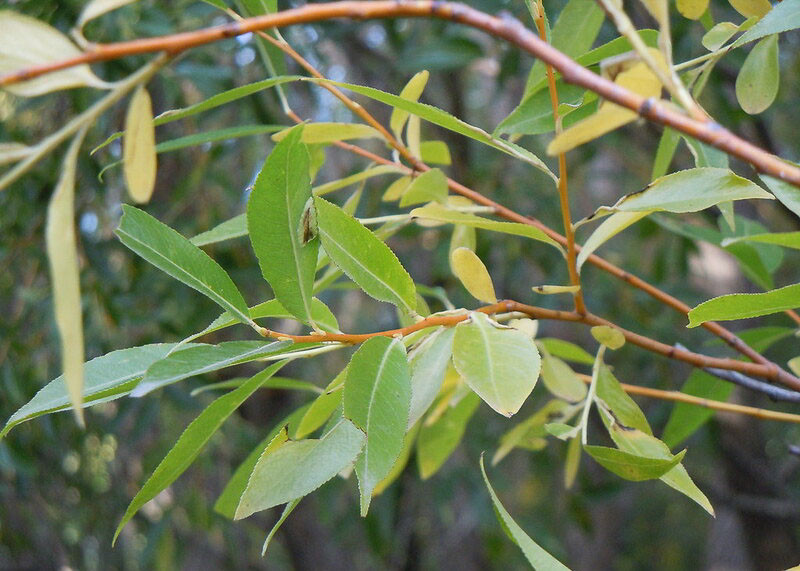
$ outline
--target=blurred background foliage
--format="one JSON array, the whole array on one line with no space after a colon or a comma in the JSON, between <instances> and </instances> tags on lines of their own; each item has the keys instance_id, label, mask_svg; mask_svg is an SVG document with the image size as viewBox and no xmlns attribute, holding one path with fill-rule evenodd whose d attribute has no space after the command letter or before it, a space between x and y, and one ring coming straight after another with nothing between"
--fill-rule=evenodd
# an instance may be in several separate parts
<instances>
[{"instance_id":1,"label":"blurred background foliage","mask_svg":"<svg viewBox=\"0 0 800 571\"><path fill-rule=\"evenodd\" d=\"M498 526L477 469L481 450L493 451L500 435L540 406L541 386L515 419L506 419L481 406L457 452L432 480L420 482L414 462L361 520L354 483L336 480L302 502L279 533L267 559L260 559L260 546L279 509L232 524L210 509L233 470L275 423L309 396L272 390L262 391L229 420L187 473L128 525L116 549L110 547L112 531L132 496L186 426L213 397L207 392L192 396L191 389L231 376L228 371L169 387L145 398L120 400L90 409L87 431L79 431L70 413L43 417L17 428L0 443L0 569L520 569L524 559ZM800 548L800 458L787 452L787 445L800 442L800 428L719 415L688 442L687 469L716 506L716 519L658 482L624 483L585 458L573 490L563 487L564 446L559 441L536 453L518 450L489 472L507 508L533 538L576 569L778 569L798 562ZM531 59L477 32L442 22L416 20L356 23L338 22L294 27L284 33L292 45L330 78L370 85L396 94L415 71L429 69L432 75L423 99L490 131L520 100ZM97 174L121 154L114 143L93 155L81 153L76 202L80 238L87 359L127 346L180 339L206 326L219 309L127 251L113 236L126 197L120 168ZM0 417L7 418L60 371L43 240L45 209L58 175L63 148L0 196ZM157 190L146 210L185 235L192 236L244 211L247 187L273 144L262 134L160 155ZM757 291L725 252L702 247L645 219L604 248L602 255L692 304L724 291ZM790 159L799 160L800 33L781 35L781 87L777 102L761 116L748 116L737 106L733 84L746 52L738 51L720 61L701 100L716 119L757 144ZM571 197L576 219L648 183L660 129L636 123L569 154ZM542 174L451 134L425 125L425 136L447 140L454 158L449 175L511 207L560 228L556 195ZM219 91L265 78L252 38L239 38L192 50L150 83L155 113L191 104ZM586 297L595 312L663 341L727 356L702 330L685 330L685 318L588 266L584 274ZM204 2L141 0L89 24L85 35L94 41L114 41L209 26L225 18ZM567 281L563 263L546 249L503 236L481 234L478 246L501 296L531 301L530 285ZM98 96L86 89L31 99L18 99L0 91L0 140L34 143ZM457 305L472 303L448 271L446 230L407 228L390 242L417 282L446 288ZM158 141L240 123L288 124L273 92L264 92L219 109L158 128ZM627 345L610 360L620 381L677 390L690 370ZM231 274L251 304L271 297L246 240L215 244L209 252ZM369 331L394 325L394 313L365 296L346 290L327 299L345 331ZM293 108L301 116L318 120L353 119L325 90L293 83L286 88ZM80 0L9 0L6 6L69 31L85 3ZM324 386L346 363L344 354L290 364L285 373ZM777 205L757 201L736 208L739 215L761 221L773 231L799 230L797 221ZM702 27L673 14L676 62L701 54ZM318 180L332 180L364 168L364 161L331 148ZM89 131L85 152L122 126L124 106L119 104ZM587 330L567 323L541 323L541 332L593 347ZM392 211L379 200L387 181L370 180L360 211L371 216ZM119 80L147 59L132 57L96 66L102 78ZM470 4L491 13L506 11L529 22L523 2L473 0ZM640 400L658 434L670 412L669 404ZM781 363L797 354L797 338L788 337L768 349L769 357ZM789 254L774 278L779 285L798 278L797 256ZM736 390L735 401L781 409L764 398ZM716 228L716 210L680 219ZM632 18L641 27L652 26L640 4L630 3ZM246 337L252 332L235 328L215 334L213 341ZM713 1L716 21L735 17L728 4ZM521 140L542 157L549 136ZM694 166L689 152L681 146L672 168ZM739 325L790 325L785 317ZM564 2L545 2L552 22ZM535 301L556 308L563 301L552 296ZM369 103L378 118L388 119L388 109ZM616 37L606 22L599 43ZM750 166L732 163L735 171L751 177Z\"/></svg>"}]
</instances>

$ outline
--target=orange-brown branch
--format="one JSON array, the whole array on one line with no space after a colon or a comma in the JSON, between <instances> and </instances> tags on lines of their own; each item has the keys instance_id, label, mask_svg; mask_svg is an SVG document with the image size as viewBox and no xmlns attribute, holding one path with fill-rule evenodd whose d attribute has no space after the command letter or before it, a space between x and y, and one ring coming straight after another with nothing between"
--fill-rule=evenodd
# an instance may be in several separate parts
<instances>
[{"instance_id":1,"label":"orange-brown branch","mask_svg":"<svg viewBox=\"0 0 800 571\"><path fill-rule=\"evenodd\" d=\"M558 70L565 81L592 90L606 99L625 107L654 122L671 127L720 149L753 165L758 171L782 179L800 188L800 169L740 138L716 123L692 118L653 98L646 99L588 70L542 40L516 20L494 17L461 4L434 0L374 0L370 1L348 1L309 5L273 14L264 15L196 31L110 44L98 44L79 56L6 74L0 77L0 86L35 78L44 74L81 64L110 60L130 55L157 52L179 53L187 49L250 32L336 18L367 19L406 17L432 17L466 24L508 41Z\"/></svg>"}]
</instances>

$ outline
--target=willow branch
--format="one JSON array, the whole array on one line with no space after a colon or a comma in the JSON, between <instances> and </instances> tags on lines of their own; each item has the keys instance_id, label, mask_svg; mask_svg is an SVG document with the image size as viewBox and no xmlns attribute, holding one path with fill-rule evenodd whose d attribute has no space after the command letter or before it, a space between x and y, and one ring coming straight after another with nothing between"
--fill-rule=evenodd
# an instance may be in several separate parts
<instances>
[{"instance_id":1,"label":"willow branch","mask_svg":"<svg viewBox=\"0 0 800 571\"><path fill-rule=\"evenodd\" d=\"M508 41L559 71L565 81L592 90L608 100L632 110L650 121L670 127L711 145L754 166L758 171L786 181L800 188L800 169L738 137L715 122L690 117L655 98L644 98L590 71L545 42L515 19L494 17L461 4L434 0L375 0L371 1L346 1L310 5L189 32L109 44L97 44L79 56L25 69L0 76L0 86L8 85L81 64L105 61L131 55L155 52L179 53L188 49L250 32L338 18L346 18L359 20L402 17L437 18L465 24Z\"/></svg>"},{"instance_id":2,"label":"willow branch","mask_svg":"<svg viewBox=\"0 0 800 571\"><path fill-rule=\"evenodd\" d=\"M574 296L575 309L579 313L587 313L579 274L577 270L575 240L574 227L571 220L571 216L568 192L566 153L559 153L558 158L558 192L566 242L567 258L567 266L571 285L579 287ZM559 115L559 100L553 67L547 63L546 72L556 135L562 131L561 117ZM542 0L537 0L537 4L530 4L536 7L534 18L535 23L542 41L547 42L547 38L544 11Z\"/></svg>"}]
</instances>

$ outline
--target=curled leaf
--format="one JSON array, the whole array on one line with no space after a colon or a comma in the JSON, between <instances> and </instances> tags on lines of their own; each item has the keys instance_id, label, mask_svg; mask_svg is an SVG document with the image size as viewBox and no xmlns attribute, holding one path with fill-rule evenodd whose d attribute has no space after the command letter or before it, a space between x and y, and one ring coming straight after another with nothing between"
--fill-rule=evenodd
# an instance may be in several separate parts
<instances>
[{"instance_id":1,"label":"curled leaf","mask_svg":"<svg viewBox=\"0 0 800 571\"><path fill-rule=\"evenodd\" d=\"M141 85L134 93L130 101L126 115L123 145L124 175L129 194L136 203L144 203L148 202L155 188L157 163L155 143L155 130L153 119L151 99L146 89Z\"/></svg>"}]
</instances>

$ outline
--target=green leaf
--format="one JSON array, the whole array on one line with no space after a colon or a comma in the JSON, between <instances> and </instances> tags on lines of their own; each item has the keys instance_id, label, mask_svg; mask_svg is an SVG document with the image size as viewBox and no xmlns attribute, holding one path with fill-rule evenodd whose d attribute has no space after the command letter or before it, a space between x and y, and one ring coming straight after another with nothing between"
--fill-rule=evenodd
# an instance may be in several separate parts
<instances>
[{"instance_id":1,"label":"green leaf","mask_svg":"<svg viewBox=\"0 0 800 571\"><path fill-rule=\"evenodd\" d=\"M204 252L174 230L143 211L127 205L123 205L123 215L116 233L122 243L146 260L166 273L210 298L242 322L248 324L252 323L248 314L248 308L240 292L226 272Z\"/></svg>"},{"instance_id":2,"label":"green leaf","mask_svg":"<svg viewBox=\"0 0 800 571\"><path fill-rule=\"evenodd\" d=\"M626 428L634 428L648 435L652 435L652 430L643 412L631 397L624 391L619 382L606 364L601 362L599 366L596 391L597 397L601 399L614 415L617 421Z\"/></svg>"},{"instance_id":3,"label":"green leaf","mask_svg":"<svg viewBox=\"0 0 800 571\"><path fill-rule=\"evenodd\" d=\"M411 393L409 418L407 428L410 429L424 414L434 401L442 385L452 354L452 348L455 328L449 327L438 330L425 337L409 354L409 364L411 371Z\"/></svg>"},{"instance_id":4,"label":"green leaf","mask_svg":"<svg viewBox=\"0 0 800 571\"><path fill-rule=\"evenodd\" d=\"M273 526L268 534L262 547L261 555L264 557L270 544L272 539L277 531L284 522L299 503L302 498L298 498L287 503L280 517Z\"/></svg>"},{"instance_id":5,"label":"green leaf","mask_svg":"<svg viewBox=\"0 0 800 571\"><path fill-rule=\"evenodd\" d=\"M577 258L576 266L577 265L578 272L589 256L595 252L600 246L620 232L645 217L649 215L652 211L644 211L640 212L616 212L603 221L582 246Z\"/></svg>"},{"instance_id":6,"label":"green leaf","mask_svg":"<svg viewBox=\"0 0 800 571\"><path fill-rule=\"evenodd\" d=\"M114 534L113 544L124 526L143 505L152 499L173 482L186 470L224 421L272 375L285 365L285 361L276 363L254 376L239 388L215 400L187 427L174 446L167 454L130 503Z\"/></svg>"},{"instance_id":7,"label":"green leaf","mask_svg":"<svg viewBox=\"0 0 800 571\"><path fill-rule=\"evenodd\" d=\"M672 455L666 444L654 437L634 428L622 427L614 419L601 405L601 416L608 429L610 436L620 450L637 455L653 458L672 459ZM689 497L713 516L714 510L707 498L695 484L682 464L678 464L659 478L662 481L677 491Z\"/></svg>"},{"instance_id":8,"label":"green leaf","mask_svg":"<svg viewBox=\"0 0 800 571\"><path fill-rule=\"evenodd\" d=\"M246 214L243 213L221 223L209 230L201 233L190 239L191 243L199 247L239 237L245 236L248 234Z\"/></svg>"},{"instance_id":9,"label":"green leaf","mask_svg":"<svg viewBox=\"0 0 800 571\"><path fill-rule=\"evenodd\" d=\"M574 59L590 49L598 35L604 19L604 11L592 0L570 0L560 13L553 27L550 39L552 46ZM528 78L525 92L527 96L534 92L534 88L546 80L546 67L543 62L537 59L532 68Z\"/></svg>"},{"instance_id":10,"label":"green leaf","mask_svg":"<svg viewBox=\"0 0 800 571\"><path fill-rule=\"evenodd\" d=\"M744 242L752 242L777 245L788 248L796 249L800 249L800 232L784 232L780 233L772 233L748 235L735 238L727 238L722 241L722 246L728 246L732 244Z\"/></svg>"},{"instance_id":11,"label":"green leaf","mask_svg":"<svg viewBox=\"0 0 800 571\"><path fill-rule=\"evenodd\" d=\"M0 75L80 56L82 52L66 36L56 29L34 18L9 10L0 10ZM59 90L87 86L104 89L111 86L93 74L89 66L84 64L43 75L33 79L4 86L11 94L24 97L32 97Z\"/></svg>"},{"instance_id":12,"label":"green leaf","mask_svg":"<svg viewBox=\"0 0 800 571\"><path fill-rule=\"evenodd\" d=\"M714 168L697 168L680 171L657 179L643 190L624 196L613 207L601 207L600 212L621 211L625 212L666 211L678 213L696 212L725 201L748 199L772 199L771 195L750 181L741 177L726 169Z\"/></svg>"},{"instance_id":13,"label":"green leaf","mask_svg":"<svg viewBox=\"0 0 800 571\"><path fill-rule=\"evenodd\" d=\"M368 125L356 123L313 122L302 125L302 136L300 140L303 143L310 144L331 143L339 141L356 139L373 138L383 139L383 136L376 129ZM296 126L279 132L272 136L273 141L283 141Z\"/></svg>"},{"instance_id":14,"label":"green leaf","mask_svg":"<svg viewBox=\"0 0 800 571\"><path fill-rule=\"evenodd\" d=\"M713 26L709 31L705 33L701 41L702 45L711 52L715 52L720 48L735 34L739 31L739 26L730 22L720 22Z\"/></svg>"},{"instance_id":15,"label":"green leaf","mask_svg":"<svg viewBox=\"0 0 800 571\"><path fill-rule=\"evenodd\" d=\"M325 251L334 263L363 290L373 298L392 303L412 314L416 305L416 291L413 281L392 251L368 229L336 205L316 196L314 202L316 206L320 238Z\"/></svg>"},{"instance_id":16,"label":"green leaf","mask_svg":"<svg viewBox=\"0 0 800 571\"><path fill-rule=\"evenodd\" d=\"M556 182L557 178L541 159L519 146L502 139L495 138L482 129L471 125L436 107L405 99L373 88L323 79L310 78L306 80L318 83L338 86L368 97L391 106L408 112L434 124L492 147L526 162L542 171Z\"/></svg>"},{"instance_id":17,"label":"green leaf","mask_svg":"<svg viewBox=\"0 0 800 571\"><path fill-rule=\"evenodd\" d=\"M549 244L563 252L560 245L542 231L536 227L518 223L494 221L471 214L449 209L439 204L429 204L410 211L413 217L452 224L459 224L481 229L525 237Z\"/></svg>"},{"instance_id":18,"label":"green leaf","mask_svg":"<svg viewBox=\"0 0 800 571\"><path fill-rule=\"evenodd\" d=\"M309 392L318 394L322 391L318 386L311 382L285 377L276 377L274 376L261 387L265 389L291 390ZM236 388L248 380L245 376L218 382L211 383L192 389L188 396L192 397L205 392L224 389L232 389Z\"/></svg>"},{"instance_id":19,"label":"green leaf","mask_svg":"<svg viewBox=\"0 0 800 571\"><path fill-rule=\"evenodd\" d=\"M796 216L800 217L800 188L779 179L763 175L759 175L769 189L784 206L793 212Z\"/></svg>"},{"instance_id":20,"label":"green leaf","mask_svg":"<svg viewBox=\"0 0 800 571\"><path fill-rule=\"evenodd\" d=\"M484 313L472 312L469 319L460 323L456 327L453 348L453 361L456 368L469 386L474 391L491 407L499 413L509 417L518 411L533 389L538 379L541 366L541 361L537 348L529 336L519 331L501 326L492 321Z\"/></svg>"},{"instance_id":21,"label":"green leaf","mask_svg":"<svg viewBox=\"0 0 800 571\"><path fill-rule=\"evenodd\" d=\"M548 434L545 424L558 422L565 423L573 417L578 409L563 400L555 399L549 401L535 413L509 430L501 437L499 446L492 459L492 465L496 464L515 448L519 447L531 450L538 450L544 448L547 443L544 437Z\"/></svg>"},{"instance_id":22,"label":"green leaf","mask_svg":"<svg viewBox=\"0 0 800 571\"><path fill-rule=\"evenodd\" d=\"M132 392L132 397L140 397L154 390L181 380L202 374L215 371L235 365L286 353L291 349L299 348L300 345L295 345L288 341L269 342L255 341L231 341L213 345L200 345L179 350L154 363L150 366L141 382ZM301 344L305 349L307 344Z\"/></svg>"},{"instance_id":23,"label":"green leaf","mask_svg":"<svg viewBox=\"0 0 800 571\"><path fill-rule=\"evenodd\" d=\"M103 15L104 14L131 3L136 0L90 0L84 7L76 23L76 28L81 31L86 23Z\"/></svg>"},{"instance_id":24,"label":"green leaf","mask_svg":"<svg viewBox=\"0 0 800 571\"><path fill-rule=\"evenodd\" d=\"M768 13L732 45L738 47L746 43L757 40L769 35L782 33L793 29L800 28L800 0L785 0L773 6L772 10Z\"/></svg>"},{"instance_id":25,"label":"green leaf","mask_svg":"<svg viewBox=\"0 0 800 571\"><path fill-rule=\"evenodd\" d=\"M569 571L569 569L561 563L529 537L513 519L501 503L489 481L485 468L482 455L480 461L482 476L489 492L498 521L511 540L521 549L529 564L537 571Z\"/></svg>"},{"instance_id":26,"label":"green leaf","mask_svg":"<svg viewBox=\"0 0 800 571\"><path fill-rule=\"evenodd\" d=\"M447 178L441 170L437 169L431 169L414 178L403 194L400 200L399 206L404 207L416 204L425 203L433 201L443 203L447 202L448 188Z\"/></svg>"},{"instance_id":27,"label":"green leaf","mask_svg":"<svg viewBox=\"0 0 800 571\"><path fill-rule=\"evenodd\" d=\"M48 205L45 231L47 256L52 284L53 304L61 351L61 366L69 396L78 424L85 427L82 403L84 380L84 343L81 296L80 291L80 269L74 220L75 216L74 199L76 170L78 155L86 130L82 129L74 138L66 154L58 182Z\"/></svg>"},{"instance_id":28,"label":"green leaf","mask_svg":"<svg viewBox=\"0 0 800 571\"><path fill-rule=\"evenodd\" d=\"M177 344L154 344L114 351L86 362L84 366L84 382L82 394L82 404L84 408L124 396L136 385L151 364L165 357ZM0 433L0 438L17 425L43 415L68 409L71 403L63 374L51 381L36 393L33 398L14 413L8 420Z\"/></svg>"},{"instance_id":29,"label":"green leaf","mask_svg":"<svg viewBox=\"0 0 800 571\"><path fill-rule=\"evenodd\" d=\"M420 145L420 157L426 164L450 165L452 161L449 148L444 141L433 140L431 141L423 141Z\"/></svg>"},{"instance_id":30,"label":"green leaf","mask_svg":"<svg viewBox=\"0 0 800 571\"><path fill-rule=\"evenodd\" d=\"M595 326L591 328L591 334L598 342L613 350L619 349L625 344L626 340L622 332L615 328L610 326L600 325L602 326Z\"/></svg>"},{"instance_id":31,"label":"green leaf","mask_svg":"<svg viewBox=\"0 0 800 571\"><path fill-rule=\"evenodd\" d=\"M695 327L707 321L721 321L741 319L771 314L800 307L800 284L795 284L763 293L749 294L744 293L725 295L711 299L702 303L689 311L689 327Z\"/></svg>"},{"instance_id":32,"label":"green leaf","mask_svg":"<svg viewBox=\"0 0 800 571\"><path fill-rule=\"evenodd\" d=\"M352 464L363 448L366 440L366 435L347 419L341 419L323 438L287 442L270 454L262 455L255 467L235 513L235 519L242 519L258 511L264 510L302 497L312 492Z\"/></svg>"},{"instance_id":33,"label":"green leaf","mask_svg":"<svg viewBox=\"0 0 800 571\"><path fill-rule=\"evenodd\" d=\"M308 409L299 421L293 437L297 439L304 438L322 426L326 423L335 410L341 405L343 392L344 383L346 379L348 369L345 368L332 380L324 390L311 404Z\"/></svg>"},{"instance_id":34,"label":"green leaf","mask_svg":"<svg viewBox=\"0 0 800 571\"><path fill-rule=\"evenodd\" d=\"M311 302L319 245L312 222L308 221L311 196L311 184L309 176L309 154L300 137L305 127L296 127L272 151L258 177L247 204L247 220L249 236L263 275L274 291L275 296L288 311L302 321L314 325L311 307Z\"/></svg>"},{"instance_id":35,"label":"green leaf","mask_svg":"<svg viewBox=\"0 0 800 571\"><path fill-rule=\"evenodd\" d=\"M401 97L410 101L417 101L423 92L429 78L429 73L426 69L415 74L404 87L400 94ZM409 112L397 108L393 108L390 118L390 127L396 138L400 138L404 126L409 116Z\"/></svg>"},{"instance_id":36,"label":"green leaf","mask_svg":"<svg viewBox=\"0 0 800 571\"><path fill-rule=\"evenodd\" d=\"M291 413L274 426L270 432L250 453L247 457L237 468L214 505L214 511L229 519L233 519L241 497L248 484L251 475L257 463L272 443L274 449L286 442L288 431L287 426L291 426L300 420L310 405L304 405Z\"/></svg>"},{"instance_id":37,"label":"green leaf","mask_svg":"<svg viewBox=\"0 0 800 571\"><path fill-rule=\"evenodd\" d=\"M696 167L710 167L723 168L727 169L729 165L728 155L722 151L691 137L683 135L682 136L694 158Z\"/></svg>"},{"instance_id":38,"label":"green leaf","mask_svg":"<svg viewBox=\"0 0 800 571\"><path fill-rule=\"evenodd\" d=\"M551 354L562 359L586 365L593 365L595 358L590 354L580 347L570 342L555 338L541 338L536 341L541 344L544 349Z\"/></svg>"},{"instance_id":39,"label":"green leaf","mask_svg":"<svg viewBox=\"0 0 800 571\"><path fill-rule=\"evenodd\" d=\"M555 128L555 124L549 90L542 89L525 97L518 107L501 122L494 131L495 136L506 134L519 134L534 135L552 132ZM584 102L585 88L568 84L562 81L557 84L560 105L567 105L574 109ZM569 116L569 112L561 118Z\"/></svg>"},{"instance_id":40,"label":"green leaf","mask_svg":"<svg viewBox=\"0 0 800 571\"><path fill-rule=\"evenodd\" d=\"M481 399L474 393L469 392L453 406L449 406L442 415L430 424L424 423L421 427L417 441L417 463L421 479L425 480L434 475L439 470L454 451L462 439L466 429L467 424L477 409Z\"/></svg>"},{"instance_id":41,"label":"green leaf","mask_svg":"<svg viewBox=\"0 0 800 571\"><path fill-rule=\"evenodd\" d=\"M669 448L677 446L703 426L714 415L714 410L699 406L686 403L678 402L673 408L662 435L662 439ZM680 392L702 398L722 402L727 401L734 389L734 385L719 379L699 369L694 369L682 387Z\"/></svg>"},{"instance_id":42,"label":"green leaf","mask_svg":"<svg viewBox=\"0 0 800 571\"><path fill-rule=\"evenodd\" d=\"M778 35L771 35L760 40L748 55L737 77L735 87L736 96L743 110L749 114L759 114L768 108L774 101L777 95L780 83Z\"/></svg>"},{"instance_id":43,"label":"green leaf","mask_svg":"<svg viewBox=\"0 0 800 571\"><path fill-rule=\"evenodd\" d=\"M403 169L393 165L381 165L363 170L352 175L317 186L312 189L313 194L317 196L321 196L366 180L373 177L385 174L395 174L404 172Z\"/></svg>"},{"instance_id":44,"label":"green leaf","mask_svg":"<svg viewBox=\"0 0 800 571\"><path fill-rule=\"evenodd\" d=\"M343 415L367 434L367 441L362 454L356 462L355 469L358 477L361 500L361 515L366 516L374 487L387 476L402 450L404 437L408 423L411 394L410 374L405 349L401 341L385 337L373 337L366 341L351 358L344 387L343 402Z\"/></svg>"},{"instance_id":45,"label":"green leaf","mask_svg":"<svg viewBox=\"0 0 800 571\"><path fill-rule=\"evenodd\" d=\"M659 478L665 474L681 462L687 450L684 450L670 458L654 458L641 456L617 449L600 446L585 445L583 449L596 461L602 466L613 473L629 481L642 481Z\"/></svg>"},{"instance_id":46,"label":"green leaf","mask_svg":"<svg viewBox=\"0 0 800 571\"><path fill-rule=\"evenodd\" d=\"M587 391L586 385L580 380L572 369L562 360L545 352L542 359L542 367L541 372L542 380L549 392L553 395L569 402L578 402L582 400L586 397Z\"/></svg>"}]
</instances>

